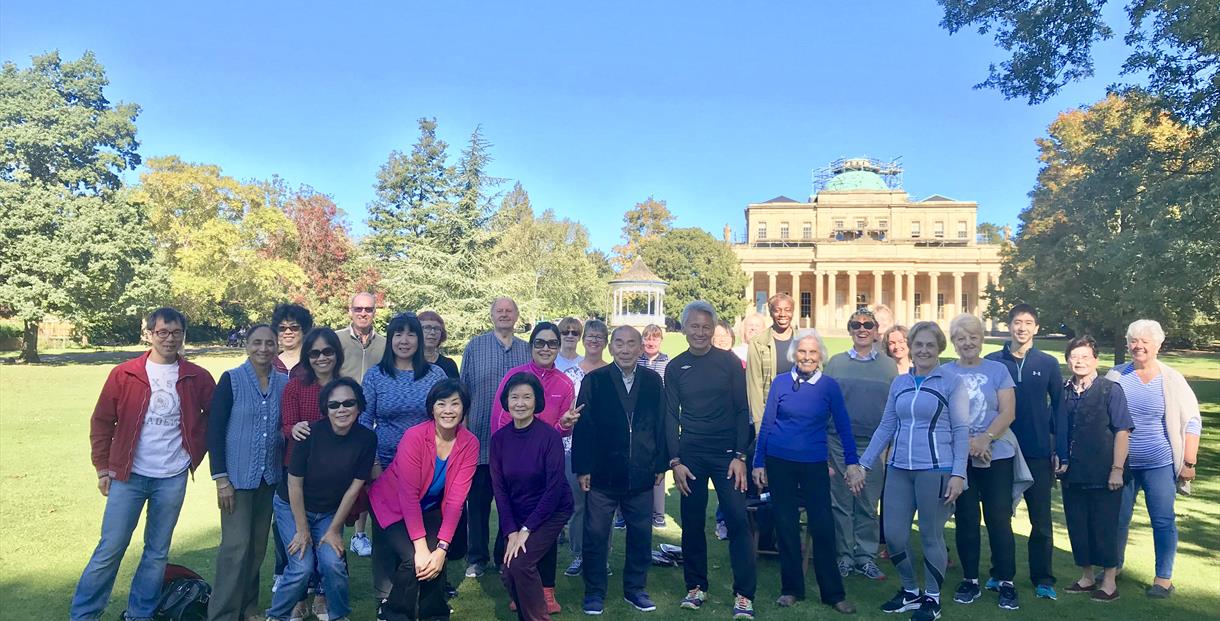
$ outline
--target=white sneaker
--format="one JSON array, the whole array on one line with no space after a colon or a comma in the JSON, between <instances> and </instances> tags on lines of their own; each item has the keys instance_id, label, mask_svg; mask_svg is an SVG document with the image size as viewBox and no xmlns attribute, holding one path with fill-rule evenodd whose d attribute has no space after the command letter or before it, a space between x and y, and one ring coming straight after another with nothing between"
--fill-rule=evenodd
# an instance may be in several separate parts
<instances>
[{"instance_id":1,"label":"white sneaker","mask_svg":"<svg viewBox=\"0 0 1220 621\"><path fill-rule=\"evenodd\" d=\"M363 533L355 533L351 539L349 549L361 557L370 557L372 550L371 544L367 536Z\"/></svg>"}]
</instances>

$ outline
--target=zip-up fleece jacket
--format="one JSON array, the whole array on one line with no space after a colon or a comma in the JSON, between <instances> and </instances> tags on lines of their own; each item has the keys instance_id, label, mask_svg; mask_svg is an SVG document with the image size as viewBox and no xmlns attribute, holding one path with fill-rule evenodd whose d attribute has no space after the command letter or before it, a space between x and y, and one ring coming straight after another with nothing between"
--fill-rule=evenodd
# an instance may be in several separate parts
<instances>
[{"instance_id":1,"label":"zip-up fleece jacket","mask_svg":"<svg viewBox=\"0 0 1220 621\"><path fill-rule=\"evenodd\" d=\"M145 366L150 352L146 352L141 356L118 365L112 369L104 385L91 418L90 429L91 458L98 475L109 474L114 480L125 481L129 479L136 449L151 395L151 389ZM192 473L200 464L207 449L206 435L212 394L215 388L215 381L207 370L180 357L176 388L180 399L181 415L181 430L184 446L191 459L190 469Z\"/></svg>"},{"instance_id":2,"label":"zip-up fleece jacket","mask_svg":"<svg viewBox=\"0 0 1220 621\"><path fill-rule=\"evenodd\" d=\"M626 392L621 369L614 362L588 373L582 380L577 404L584 407L574 429L572 448L572 472L577 475L589 474L591 487L615 494L635 494L652 490L656 474L669 470L665 422L666 412L666 398L661 376L637 363L630 393Z\"/></svg>"},{"instance_id":3,"label":"zip-up fleece jacket","mask_svg":"<svg viewBox=\"0 0 1220 621\"><path fill-rule=\"evenodd\" d=\"M904 470L938 470L947 469L955 476L966 478L969 453L969 399L968 390L957 376L945 373L938 367L917 387L912 373L901 374L893 380L882 419L860 461L862 467L871 468L887 445L892 445L888 466Z\"/></svg>"},{"instance_id":4,"label":"zip-up fleece jacket","mask_svg":"<svg viewBox=\"0 0 1220 621\"><path fill-rule=\"evenodd\" d=\"M1013 356L1010 347L1012 342L1006 341L1002 349L986 355L986 359L1002 363L1007 367L1015 383L1015 419L1011 426L1025 459L1049 459L1054 451L1054 420L1062 394L1063 380L1057 359L1041 350L1031 348L1022 360Z\"/></svg>"}]
</instances>

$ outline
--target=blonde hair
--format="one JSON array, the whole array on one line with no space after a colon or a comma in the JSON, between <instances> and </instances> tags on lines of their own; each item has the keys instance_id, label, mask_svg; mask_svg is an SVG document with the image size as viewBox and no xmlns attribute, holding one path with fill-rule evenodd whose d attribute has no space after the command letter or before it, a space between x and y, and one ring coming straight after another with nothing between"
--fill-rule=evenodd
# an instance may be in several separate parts
<instances>
[{"instance_id":1,"label":"blonde hair","mask_svg":"<svg viewBox=\"0 0 1220 621\"><path fill-rule=\"evenodd\" d=\"M967 331L982 337L985 332L984 324L977 316L966 313L958 314L951 322L949 335L951 339L956 337L957 334L962 331Z\"/></svg>"}]
</instances>

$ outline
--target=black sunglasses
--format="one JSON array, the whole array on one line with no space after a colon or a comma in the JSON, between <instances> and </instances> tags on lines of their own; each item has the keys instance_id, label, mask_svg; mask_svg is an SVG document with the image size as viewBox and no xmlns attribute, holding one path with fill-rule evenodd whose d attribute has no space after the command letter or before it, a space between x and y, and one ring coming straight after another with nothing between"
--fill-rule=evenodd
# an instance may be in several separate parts
<instances>
[{"instance_id":1,"label":"black sunglasses","mask_svg":"<svg viewBox=\"0 0 1220 621\"><path fill-rule=\"evenodd\" d=\"M548 340L544 339L535 339L532 343L533 349L545 349L543 348L558 349L560 346L560 341L557 339L552 339Z\"/></svg>"},{"instance_id":2,"label":"black sunglasses","mask_svg":"<svg viewBox=\"0 0 1220 621\"><path fill-rule=\"evenodd\" d=\"M875 328L877 324L875 322L869 321L862 322L856 321L849 321L848 326L850 330L857 330L863 328L869 330L871 330Z\"/></svg>"},{"instance_id":3,"label":"black sunglasses","mask_svg":"<svg viewBox=\"0 0 1220 621\"><path fill-rule=\"evenodd\" d=\"M336 410L341 407L348 408L354 407L358 405L358 401L355 399L348 399L343 401L327 401L327 408L330 410Z\"/></svg>"},{"instance_id":4,"label":"black sunglasses","mask_svg":"<svg viewBox=\"0 0 1220 621\"><path fill-rule=\"evenodd\" d=\"M307 355L310 360L315 360L322 356L329 357L335 356L336 352L333 348L327 347L319 350L317 349L310 350Z\"/></svg>"},{"instance_id":5,"label":"black sunglasses","mask_svg":"<svg viewBox=\"0 0 1220 621\"><path fill-rule=\"evenodd\" d=\"M352 306L351 309L352 312L361 313L372 313L375 311L375 307L371 306Z\"/></svg>"},{"instance_id":6,"label":"black sunglasses","mask_svg":"<svg viewBox=\"0 0 1220 621\"><path fill-rule=\"evenodd\" d=\"M578 330L566 330L561 332L561 336L575 336L579 337L582 333Z\"/></svg>"}]
</instances>

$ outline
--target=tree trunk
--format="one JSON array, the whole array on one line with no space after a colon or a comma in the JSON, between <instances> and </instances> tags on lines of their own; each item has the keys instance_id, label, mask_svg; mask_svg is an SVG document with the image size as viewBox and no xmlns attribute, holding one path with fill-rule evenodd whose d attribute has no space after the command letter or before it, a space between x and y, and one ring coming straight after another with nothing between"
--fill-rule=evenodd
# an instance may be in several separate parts
<instances>
[{"instance_id":1,"label":"tree trunk","mask_svg":"<svg viewBox=\"0 0 1220 621\"><path fill-rule=\"evenodd\" d=\"M1116 367L1126 363L1126 341L1125 334L1117 333L1116 332L1114 346L1114 366Z\"/></svg>"},{"instance_id":2,"label":"tree trunk","mask_svg":"<svg viewBox=\"0 0 1220 621\"><path fill-rule=\"evenodd\" d=\"M20 359L27 363L40 363L37 348L39 322L27 320L24 322L23 351Z\"/></svg>"}]
</instances>

